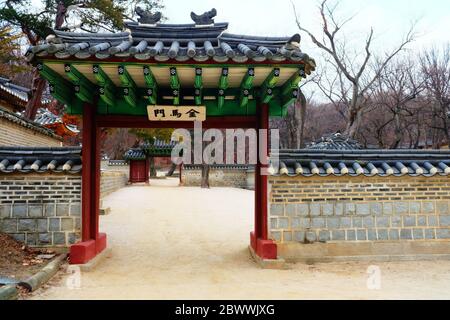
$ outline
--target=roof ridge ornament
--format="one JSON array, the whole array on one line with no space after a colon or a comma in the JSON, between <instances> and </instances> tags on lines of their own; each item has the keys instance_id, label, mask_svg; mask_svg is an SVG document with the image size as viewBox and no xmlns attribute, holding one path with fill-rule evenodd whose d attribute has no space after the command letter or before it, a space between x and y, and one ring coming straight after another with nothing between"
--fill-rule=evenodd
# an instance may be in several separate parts
<instances>
[{"instance_id":1,"label":"roof ridge ornament","mask_svg":"<svg viewBox=\"0 0 450 320\"><path fill-rule=\"evenodd\" d=\"M162 16L162 13L158 11L158 12L153 13L149 10L145 10L138 6L137 8L136 6L135 13L141 18L138 18L138 22L141 24L148 24L153 25L157 23L161 20Z\"/></svg>"},{"instance_id":2,"label":"roof ridge ornament","mask_svg":"<svg viewBox=\"0 0 450 320\"><path fill-rule=\"evenodd\" d=\"M191 18L195 23L197 25L209 25L214 24L214 19L213 19L217 14L217 10L214 8L210 9L212 10L202 13L204 14L198 15L193 12L190 13Z\"/></svg>"}]
</instances>

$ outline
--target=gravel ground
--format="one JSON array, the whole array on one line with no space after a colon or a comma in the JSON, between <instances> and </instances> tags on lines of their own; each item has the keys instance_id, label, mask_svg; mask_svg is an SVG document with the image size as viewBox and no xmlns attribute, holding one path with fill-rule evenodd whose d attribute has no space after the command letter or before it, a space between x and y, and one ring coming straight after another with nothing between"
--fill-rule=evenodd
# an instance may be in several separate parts
<instances>
[{"instance_id":1,"label":"gravel ground","mask_svg":"<svg viewBox=\"0 0 450 320\"><path fill-rule=\"evenodd\" d=\"M29 297L33 299L450 299L450 261L376 263L381 272L381 289L369 290L367 286L368 275L367 270L371 264L367 262L352 262L308 265L302 264L291 265L290 270L260 270L250 258L248 253L249 233L253 224L253 191L226 188L214 188L209 190L187 187L176 187L177 179L152 181L152 186L134 186L124 188L106 197L103 205L111 207L111 215L101 217L101 230L108 234L109 245L112 249L111 257L102 262L95 271L82 274L79 279L62 271L52 280L47 288L39 290Z\"/></svg>"}]
</instances>

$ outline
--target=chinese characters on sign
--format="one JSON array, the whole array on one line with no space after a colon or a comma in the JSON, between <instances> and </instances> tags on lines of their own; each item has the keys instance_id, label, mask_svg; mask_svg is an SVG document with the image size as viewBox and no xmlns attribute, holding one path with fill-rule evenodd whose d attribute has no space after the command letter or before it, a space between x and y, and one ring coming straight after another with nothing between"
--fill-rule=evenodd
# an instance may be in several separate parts
<instances>
[{"instance_id":1,"label":"chinese characters on sign","mask_svg":"<svg viewBox=\"0 0 450 320\"><path fill-rule=\"evenodd\" d=\"M150 121L206 121L206 110L205 106L152 106L147 107L148 116Z\"/></svg>"}]
</instances>

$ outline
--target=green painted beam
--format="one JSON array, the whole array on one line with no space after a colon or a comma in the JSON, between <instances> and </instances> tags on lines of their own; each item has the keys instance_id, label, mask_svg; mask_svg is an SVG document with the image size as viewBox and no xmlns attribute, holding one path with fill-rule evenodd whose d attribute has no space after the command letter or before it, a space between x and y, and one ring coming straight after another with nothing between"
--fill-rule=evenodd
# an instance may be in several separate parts
<instances>
[{"instance_id":1,"label":"green painted beam","mask_svg":"<svg viewBox=\"0 0 450 320\"><path fill-rule=\"evenodd\" d=\"M225 101L226 91L228 87L228 80L229 70L227 67L223 67L222 70L221 76L220 78L218 88L219 86L217 102L218 103L218 107L221 108L223 107Z\"/></svg>"},{"instance_id":2,"label":"green painted beam","mask_svg":"<svg viewBox=\"0 0 450 320\"><path fill-rule=\"evenodd\" d=\"M255 71L253 67L249 68L248 69L248 70L242 81L240 86L241 90L240 99L240 106L243 108L247 106L249 100L250 90L251 90L253 86L253 82L255 74Z\"/></svg>"},{"instance_id":3,"label":"green painted beam","mask_svg":"<svg viewBox=\"0 0 450 320\"><path fill-rule=\"evenodd\" d=\"M282 101L282 109L283 111L292 105L297 100L299 92L299 90L300 89L297 88L293 89L285 95L283 96Z\"/></svg>"},{"instance_id":4,"label":"green painted beam","mask_svg":"<svg viewBox=\"0 0 450 320\"><path fill-rule=\"evenodd\" d=\"M146 96L148 97L149 103L155 105L157 102L157 83L155 78L151 71L150 67L146 65L143 66L143 71L144 77L147 87Z\"/></svg>"},{"instance_id":5,"label":"green painted beam","mask_svg":"<svg viewBox=\"0 0 450 320\"><path fill-rule=\"evenodd\" d=\"M266 79L261 87L262 102L264 103L268 103L273 98L274 90L273 90L275 86L278 82L280 74L280 69L275 67Z\"/></svg>"},{"instance_id":6,"label":"green painted beam","mask_svg":"<svg viewBox=\"0 0 450 320\"><path fill-rule=\"evenodd\" d=\"M202 68L195 68L195 72L194 87L195 88L194 92L194 96L195 104L197 105L201 105L202 103L202 91L203 87L202 72Z\"/></svg>"},{"instance_id":7,"label":"green painted beam","mask_svg":"<svg viewBox=\"0 0 450 320\"><path fill-rule=\"evenodd\" d=\"M75 97L72 84L56 72L44 64L39 63L37 66L37 69L43 78L48 81L49 85L50 92L54 98L64 104L68 105L72 103Z\"/></svg>"},{"instance_id":8,"label":"green painted beam","mask_svg":"<svg viewBox=\"0 0 450 320\"><path fill-rule=\"evenodd\" d=\"M281 95L284 96L290 94L288 93L293 91L291 90L298 88L298 86L301 80L302 76L303 73L305 72L300 69L292 75L290 79L282 86Z\"/></svg>"},{"instance_id":9,"label":"green painted beam","mask_svg":"<svg viewBox=\"0 0 450 320\"><path fill-rule=\"evenodd\" d=\"M65 64L64 69L66 76L72 81L75 94L79 99L87 103L93 103L94 91L93 84L71 64Z\"/></svg>"},{"instance_id":10,"label":"green painted beam","mask_svg":"<svg viewBox=\"0 0 450 320\"><path fill-rule=\"evenodd\" d=\"M122 65L118 65L118 75L122 85L121 94L124 99L130 106L135 107L137 103L136 96L136 91L137 87L134 81L130 75L129 74L125 66L125 65L120 64Z\"/></svg>"},{"instance_id":11,"label":"green painted beam","mask_svg":"<svg viewBox=\"0 0 450 320\"><path fill-rule=\"evenodd\" d=\"M178 76L177 71L175 67L170 67L170 86L172 90L173 100L173 104L175 105L179 105L180 103L180 82Z\"/></svg>"},{"instance_id":12,"label":"green painted beam","mask_svg":"<svg viewBox=\"0 0 450 320\"><path fill-rule=\"evenodd\" d=\"M97 81L100 100L104 101L108 106L114 106L115 102L115 97L117 90L113 82L109 78L101 67L100 65L93 65L92 70L94 76Z\"/></svg>"}]
</instances>

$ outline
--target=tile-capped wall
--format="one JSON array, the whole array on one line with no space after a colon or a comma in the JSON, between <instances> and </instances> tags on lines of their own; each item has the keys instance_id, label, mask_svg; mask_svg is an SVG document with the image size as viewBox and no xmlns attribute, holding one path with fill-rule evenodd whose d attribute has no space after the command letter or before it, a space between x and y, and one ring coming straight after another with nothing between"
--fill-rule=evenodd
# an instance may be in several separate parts
<instances>
[{"instance_id":1,"label":"tile-capped wall","mask_svg":"<svg viewBox=\"0 0 450 320\"><path fill-rule=\"evenodd\" d=\"M303 243L341 241L432 240L450 239L450 178L438 176L425 178L405 176L403 177L334 177L330 178L318 177L273 177L269 178L270 190L270 199L269 222L271 239L280 242L299 242Z\"/></svg>"}]
</instances>

